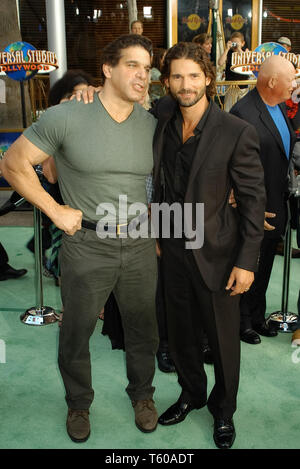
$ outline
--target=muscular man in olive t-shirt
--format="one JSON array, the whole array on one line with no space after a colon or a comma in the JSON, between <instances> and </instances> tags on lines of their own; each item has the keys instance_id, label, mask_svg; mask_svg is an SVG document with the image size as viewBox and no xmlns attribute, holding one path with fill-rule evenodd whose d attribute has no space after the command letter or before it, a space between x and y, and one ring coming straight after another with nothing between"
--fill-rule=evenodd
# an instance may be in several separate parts
<instances>
[{"instance_id":1,"label":"muscular man in olive t-shirt","mask_svg":"<svg viewBox=\"0 0 300 469\"><path fill-rule=\"evenodd\" d=\"M118 207L120 195L127 196L128 205L136 202L146 206L145 178L151 171L153 162L152 151L152 141L156 120L137 103L146 92L151 64L151 41L141 36L127 35L115 40L103 50L101 71L104 84L99 96L91 106L75 102L61 104L50 109L12 145L3 162L3 174L13 187L28 200L44 212L64 232L61 253L62 296L64 311L59 343L59 366L66 390L66 400L68 405L67 432L74 442L84 442L90 435L89 411L94 395L91 383L91 370L89 348L89 339L94 330L98 316L109 295L113 291L120 309L124 331L128 385L126 389L134 408L136 425L142 432L151 432L157 427L157 413L152 398L154 390L152 384L155 368L155 357L158 345L158 337L155 310L156 268L155 240L148 237L130 237L126 209ZM58 171L60 188L65 205L58 205L41 186L32 166L40 163L54 153ZM100 204L108 208L106 218L111 236L100 238L96 230ZM146 210L141 216L141 220L147 216Z\"/></svg>"}]
</instances>

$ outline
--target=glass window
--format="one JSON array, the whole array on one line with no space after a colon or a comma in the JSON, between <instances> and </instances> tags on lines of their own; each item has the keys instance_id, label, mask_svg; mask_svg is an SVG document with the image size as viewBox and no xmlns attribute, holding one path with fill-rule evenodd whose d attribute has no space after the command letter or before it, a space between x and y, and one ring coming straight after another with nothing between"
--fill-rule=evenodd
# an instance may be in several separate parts
<instances>
[{"instance_id":1,"label":"glass window","mask_svg":"<svg viewBox=\"0 0 300 469\"><path fill-rule=\"evenodd\" d=\"M225 42L229 40L231 36L235 32L240 32L244 35L245 41L245 48L251 49L251 41L252 19L252 0L223 0L223 9L222 13Z\"/></svg>"},{"instance_id":2,"label":"glass window","mask_svg":"<svg viewBox=\"0 0 300 469\"><path fill-rule=\"evenodd\" d=\"M207 0L178 0L178 41L184 41L188 42L192 41L193 37L197 35L202 33L206 33L208 29L209 19L209 9Z\"/></svg>"}]
</instances>

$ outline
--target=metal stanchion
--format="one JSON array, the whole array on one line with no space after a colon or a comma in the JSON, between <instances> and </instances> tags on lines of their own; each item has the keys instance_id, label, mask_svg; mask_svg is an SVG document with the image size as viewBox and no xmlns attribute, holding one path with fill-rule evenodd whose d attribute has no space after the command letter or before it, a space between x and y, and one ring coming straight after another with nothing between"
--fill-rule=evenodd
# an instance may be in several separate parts
<instances>
[{"instance_id":1,"label":"metal stanchion","mask_svg":"<svg viewBox=\"0 0 300 469\"><path fill-rule=\"evenodd\" d=\"M285 236L284 251L284 262L283 283L282 300L281 311L274 312L268 317L267 322L272 327L281 332L293 332L297 327L298 320L299 316L288 311L289 280L290 276L290 265L292 250L291 235L292 231L290 222L289 220ZM289 173L288 177L289 185L289 194L295 198L297 202L297 211L299 214L300 208L300 141L297 141L295 145L289 166ZM290 221L290 206L288 205L289 214L288 218Z\"/></svg>"},{"instance_id":2,"label":"metal stanchion","mask_svg":"<svg viewBox=\"0 0 300 469\"><path fill-rule=\"evenodd\" d=\"M48 306L43 306L43 290L42 267L42 241L41 218L41 211L34 206L34 234L35 256L35 278L36 300L36 306L28 309L20 317L22 322L27 325L39 326L51 324L59 320L59 317L53 308Z\"/></svg>"},{"instance_id":3,"label":"metal stanchion","mask_svg":"<svg viewBox=\"0 0 300 469\"><path fill-rule=\"evenodd\" d=\"M53 308L48 306L43 306L43 288L42 265L42 234L41 211L34 206L34 236L35 258L35 279L36 301L36 306L30 308L23 313L20 318L23 323L27 325L39 326L51 324L59 320L59 317ZM35 168L36 173L42 183L44 178L42 168L39 164Z\"/></svg>"},{"instance_id":4,"label":"metal stanchion","mask_svg":"<svg viewBox=\"0 0 300 469\"><path fill-rule=\"evenodd\" d=\"M290 274L290 265L292 248L291 237L291 227L289 222L288 225L285 237L284 248L284 261L283 280L282 299L281 310L273 313L268 317L266 322L274 329L283 332L293 332L297 326L298 316L295 314L288 311L289 284Z\"/></svg>"}]
</instances>

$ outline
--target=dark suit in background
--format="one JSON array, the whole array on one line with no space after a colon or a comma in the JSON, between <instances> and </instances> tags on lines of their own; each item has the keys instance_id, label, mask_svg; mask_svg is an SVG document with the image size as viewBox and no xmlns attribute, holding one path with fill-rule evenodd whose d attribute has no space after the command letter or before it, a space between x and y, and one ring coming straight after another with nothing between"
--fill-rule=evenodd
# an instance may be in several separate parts
<instances>
[{"instance_id":1,"label":"dark suit in background","mask_svg":"<svg viewBox=\"0 0 300 469\"><path fill-rule=\"evenodd\" d=\"M289 161L286 155L280 134L266 106L256 88L255 88L233 106L230 112L235 115L254 125L259 136L260 144L260 157L264 170L265 186L267 199L266 212L276 213L276 217L266 220L276 228L272 231L265 231L260 254L259 269L255 276L255 280L250 290L242 296L240 305L241 311L241 331L258 328L265 322L266 304L266 293L269 282L278 243L284 234L287 220L287 178ZM285 118L290 134L290 155L295 142L295 136L289 121L286 117L285 104L278 104Z\"/></svg>"}]
</instances>

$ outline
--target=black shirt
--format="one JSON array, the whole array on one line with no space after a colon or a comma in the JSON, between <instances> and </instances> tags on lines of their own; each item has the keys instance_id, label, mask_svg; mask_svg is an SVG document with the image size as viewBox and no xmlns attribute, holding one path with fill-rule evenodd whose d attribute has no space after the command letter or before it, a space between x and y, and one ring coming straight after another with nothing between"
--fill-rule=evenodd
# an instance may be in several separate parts
<instances>
[{"instance_id":1,"label":"black shirt","mask_svg":"<svg viewBox=\"0 0 300 469\"><path fill-rule=\"evenodd\" d=\"M162 163L164 175L165 193L165 201L169 204L176 202L183 204L188 183L189 175L197 147L208 115L211 108L211 102L194 130L194 135L189 137L187 141L183 143L182 135L183 119L178 105L174 115L167 125L165 136L163 156Z\"/></svg>"}]
</instances>

